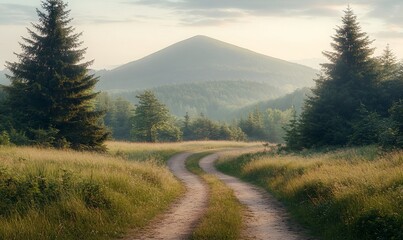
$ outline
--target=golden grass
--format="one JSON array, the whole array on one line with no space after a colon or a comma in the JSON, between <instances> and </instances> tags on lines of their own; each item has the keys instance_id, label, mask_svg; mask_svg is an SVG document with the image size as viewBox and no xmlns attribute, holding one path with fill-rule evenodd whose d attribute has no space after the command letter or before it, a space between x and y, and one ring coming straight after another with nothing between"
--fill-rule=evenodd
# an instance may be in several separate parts
<instances>
[{"instance_id":1,"label":"golden grass","mask_svg":"<svg viewBox=\"0 0 403 240\"><path fill-rule=\"evenodd\" d=\"M190 141L186 142L164 143L144 143L122 142L118 142L106 142L107 147L112 154L115 154L121 152L175 152L194 151L211 150L215 150L229 148L250 147L257 146L261 146L261 143L257 142L245 142L223 141Z\"/></svg>"},{"instance_id":2,"label":"golden grass","mask_svg":"<svg viewBox=\"0 0 403 240\"><path fill-rule=\"evenodd\" d=\"M108 239L119 236L129 228L138 228L147 224L149 220L168 207L170 203L184 191L181 185L165 167L157 164L153 161L142 162L128 161L121 158L105 155L23 147L0 147L0 239Z\"/></svg>"},{"instance_id":3,"label":"golden grass","mask_svg":"<svg viewBox=\"0 0 403 240\"><path fill-rule=\"evenodd\" d=\"M225 160L220 161L220 169L241 177L264 187L286 203L301 222L307 225L323 239L398 239L403 237L403 152L386 153L378 155L376 149L368 147L363 148L343 150L325 154L314 154L307 157L287 155L283 156L260 154L245 156L236 162Z\"/></svg>"}]
</instances>

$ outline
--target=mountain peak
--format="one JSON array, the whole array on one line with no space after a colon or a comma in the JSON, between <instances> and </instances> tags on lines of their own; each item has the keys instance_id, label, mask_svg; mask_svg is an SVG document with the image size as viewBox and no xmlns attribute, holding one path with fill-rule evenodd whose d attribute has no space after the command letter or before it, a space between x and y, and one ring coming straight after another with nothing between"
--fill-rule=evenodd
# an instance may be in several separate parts
<instances>
[{"instance_id":1,"label":"mountain peak","mask_svg":"<svg viewBox=\"0 0 403 240\"><path fill-rule=\"evenodd\" d=\"M276 87L288 87L291 89L314 85L312 80L316 75L316 71L310 68L261 54L218 40L202 35L197 35L167 47L161 50L139 60L131 62L108 72L102 75L100 85L102 89L138 89L164 85L194 82L219 81L237 81L241 80L245 81L264 82Z\"/></svg>"}]
</instances>

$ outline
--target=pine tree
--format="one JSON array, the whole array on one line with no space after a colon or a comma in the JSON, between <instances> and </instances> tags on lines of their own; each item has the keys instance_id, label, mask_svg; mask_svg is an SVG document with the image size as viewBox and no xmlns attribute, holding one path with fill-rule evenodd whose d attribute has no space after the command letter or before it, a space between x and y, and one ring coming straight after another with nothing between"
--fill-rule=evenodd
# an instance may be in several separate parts
<instances>
[{"instance_id":1,"label":"pine tree","mask_svg":"<svg viewBox=\"0 0 403 240\"><path fill-rule=\"evenodd\" d=\"M78 49L81 44L79 38L82 34L75 34L73 27L69 26L72 20L69 16L70 11L66 10L67 6L62 0L46 0L41 3L44 11L36 10L39 17L39 23L31 24L34 30L28 29L30 38L23 38L25 43L21 43L22 53L17 55L19 61L13 63L7 62L6 66L12 73L8 77L11 81L11 85L5 88L8 94L8 104L15 128L25 133L32 143L49 145L59 147L70 147L77 150L88 150L101 151L105 149L103 142L107 139L108 135L104 127L98 123L103 113L93 110L93 100L97 94L92 91L98 79L89 73L88 68L93 62L81 62L87 49Z\"/></svg>"},{"instance_id":2,"label":"pine tree","mask_svg":"<svg viewBox=\"0 0 403 240\"><path fill-rule=\"evenodd\" d=\"M190 126L191 122L189 113L187 111L184 117L182 129L183 134L183 138L186 140L190 139L191 137L191 133Z\"/></svg>"},{"instance_id":3,"label":"pine tree","mask_svg":"<svg viewBox=\"0 0 403 240\"><path fill-rule=\"evenodd\" d=\"M377 111L381 116L385 117L389 117L389 110L395 102L403 99L403 64L398 62L394 54L388 44L381 57L378 58L379 65L380 79L380 88L381 92L378 104Z\"/></svg>"},{"instance_id":4,"label":"pine tree","mask_svg":"<svg viewBox=\"0 0 403 240\"><path fill-rule=\"evenodd\" d=\"M133 127L132 134L136 141L140 141L153 142L157 142L158 130L162 128L169 120L169 114L168 110L164 104L160 103L152 91L145 91L145 92L136 96L139 100L139 102L136 106L135 113L133 119Z\"/></svg>"},{"instance_id":5,"label":"pine tree","mask_svg":"<svg viewBox=\"0 0 403 240\"><path fill-rule=\"evenodd\" d=\"M283 128L285 132L284 141L285 139L286 145L286 149L291 150L295 150L297 151L301 150L303 145L301 141L300 128L300 123L295 109L293 107L292 110L292 117L287 125Z\"/></svg>"},{"instance_id":6,"label":"pine tree","mask_svg":"<svg viewBox=\"0 0 403 240\"><path fill-rule=\"evenodd\" d=\"M358 110L362 103L371 111L376 104L377 89L376 87L378 78L377 74L375 61L371 58L374 49L369 46L372 42L366 34L362 32L356 17L349 6L342 20L342 26L338 27L331 45L335 52L324 52L324 54L331 62L323 65L323 73L316 82L316 87L313 91L313 96L309 97L305 104L304 111L301 117L300 129L302 141L306 147L324 146L331 145L343 146L347 144L352 133L352 128L351 124L354 118L358 116Z\"/></svg>"},{"instance_id":7,"label":"pine tree","mask_svg":"<svg viewBox=\"0 0 403 240\"><path fill-rule=\"evenodd\" d=\"M398 78L400 67L394 54L390 48L389 45L387 45L378 61L379 61L380 67L380 77L381 81L386 81L395 80Z\"/></svg>"}]
</instances>

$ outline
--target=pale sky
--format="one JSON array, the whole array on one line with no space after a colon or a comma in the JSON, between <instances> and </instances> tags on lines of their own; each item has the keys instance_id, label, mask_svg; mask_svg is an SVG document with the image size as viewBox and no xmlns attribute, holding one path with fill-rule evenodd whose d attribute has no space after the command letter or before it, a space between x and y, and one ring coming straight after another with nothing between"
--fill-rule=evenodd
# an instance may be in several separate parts
<instances>
[{"instance_id":1,"label":"pale sky","mask_svg":"<svg viewBox=\"0 0 403 240\"><path fill-rule=\"evenodd\" d=\"M348 4L352 7L364 31L374 40L373 47L377 48L376 54L379 55L388 43L398 59L403 59L403 0L353 0L349 1L335 0L71 0L67 1L70 15L74 19L72 23L77 32L83 32L82 40L87 48L86 60L95 60L93 69L109 69L144 57L169 45L196 35L204 35L277 58L293 61L305 59L324 59L321 52L331 50L330 45L336 26L341 24L341 19ZM40 7L40 0L0 0L0 69L4 68L5 61L17 61L12 52L21 53L18 42L22 41L21 37L28 37L26 27L31 27L30 23L39 21L35 9Z\"/></svg>"}]
</instances>

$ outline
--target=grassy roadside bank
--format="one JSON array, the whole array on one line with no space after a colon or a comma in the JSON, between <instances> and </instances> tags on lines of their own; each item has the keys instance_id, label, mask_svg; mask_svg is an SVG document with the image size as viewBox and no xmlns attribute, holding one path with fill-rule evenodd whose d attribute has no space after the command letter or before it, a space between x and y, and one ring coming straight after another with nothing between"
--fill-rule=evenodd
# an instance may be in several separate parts
<instances>
[{"instance_id":1,"label":"grassy roadside bank","mask_svg":"<svg viewBox=\"0 0 403 240\"><path fill-rule=\"evenodd\" d=\"M134 161L128 161L122 158L99 154L17 147L0 147L0 239L109 239L117 237L129 228L136 228L144 226L154 217L168 207L170 203L180 195L184 190L181 185L165 167L157 163L158 159L142 162Z\"/></svg>"},{"instance_id":2,"label":"grassy roadside bank","mask_svg":"<svg viewBox=\"0 0 403 240\"><path fill-rule=\"evenodd\" d=\"M200 176L208 184L210 191L209 198L209 206L207 212L193 233L191 237L192 240L217 239L223 240L228 239L239 239L242 227L242 215L243 207L235 197L233 191L213 175L205 173L199 166L199 160L205 156L209 155L210 153L203 152L205 153L200 153L190 156L186 162L186 167L192 172Z\"/></svg>"},{"instance_id":3,"label":"grassy roadside bank","mask_svg":"<svg viewBox=\"0 0 403 240\"><path fill-rule=\"evenodd\" d=\"M293 215L304 225L322 239L403 239L403 178L403 152L380 154L373 146L364 148L349 149L323 154L314 154L307 156L282 156L262 153L246 155L236 158L221 159L218 164L218 169L228 174L236 176L263 187L284 202Z\"/></svg>"}]
</instances>

